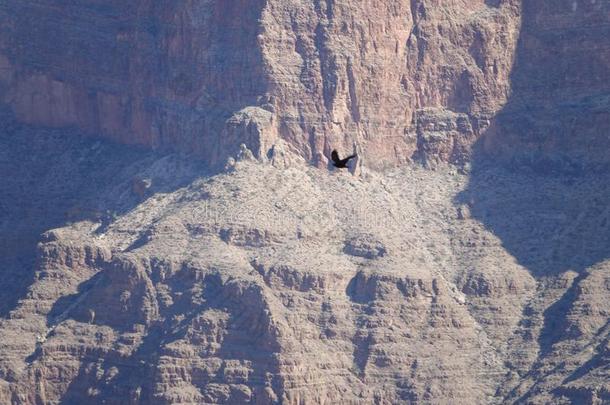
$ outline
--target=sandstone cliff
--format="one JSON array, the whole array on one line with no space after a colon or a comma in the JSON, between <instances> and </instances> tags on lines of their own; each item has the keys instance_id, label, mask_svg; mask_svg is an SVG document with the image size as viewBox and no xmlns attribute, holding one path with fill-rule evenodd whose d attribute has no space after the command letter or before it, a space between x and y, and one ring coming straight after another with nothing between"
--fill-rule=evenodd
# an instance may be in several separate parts
<instances>
[{"instance_id":1,"label":"sandstone cliff","mask_svg":"<svg viewBox=\"0 0 610 405\"><path fill-rule=\"evenodd\" d=\"M323 166L331 148L337 147L346 152L359 151L371 167L388 167L411 160L418 152L440 160L462 161L488 119L506 101L514 52L518 36L520 7L516 1L497 4L481 1L365 1L358 4L346 0L312 1L190 1L154 2L146 0L94 2L89 0L57 1L4 0L0 5L0 100L11 106L20 121L44 126L80 128L84 132L131 144L197 153L212 163L223 163L244 142L257 156L265 158L279 139L286 141L294 153ZM420 119L424 110L432 108L440 114L462 114L461 129L446 127L445 120ZM425 134L436 130L435 140Z\"/></svg>"},{"instance_id":2,"label":"sandstone cliff","mask_svg":"<svg viewBox=\"0 0 610 405\"><path fill-rule=\"evenodd\" d=\"M419 0L193 1L0 0L0 347L0 404L207 404L586 403L610 403L609 345L610 283L610 195L608 127L609 2ZM357 175L319 170L334 147L363 155ZM171 151L195 153L206 165L192 158Z\"/></svg>"}]
</instances>

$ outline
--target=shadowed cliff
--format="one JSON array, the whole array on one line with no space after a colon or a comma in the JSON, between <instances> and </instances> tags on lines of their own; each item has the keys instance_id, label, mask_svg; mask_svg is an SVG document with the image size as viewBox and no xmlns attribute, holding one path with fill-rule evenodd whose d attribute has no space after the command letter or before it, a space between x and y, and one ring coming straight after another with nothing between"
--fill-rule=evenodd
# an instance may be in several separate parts
<instances>
[{"instance_id":1,"label":"shadowed cliff","mask_svg":"<svg viewBox=\"0 0 610 405\"><path fill-rule=\"evenodd\" d=\"M6 316L20 298L24 297L27 289L33 281L36 257L36 246L43 232L75 222L86 220L92 221L94 225L103 227L112 222L116 216L123 214L156 192L168 192L188 179L186 165L196 167L199 163L181 163L171 172L163 173L161 156L142 150L102 140L87 138L61 130L38 129L18 124L4 110L0 132L0 171L2 175L0 186L0 266L1 289L6 293L0 294L0 316ZM141 179L141 174L147 172L151 175Z\"/></svg>"},{"instance_id":2,"label":"shadowed cliff","mask_svg":"<svg viewBox=\"0 0 610 405\"><path fill-rule=\"evenodd\" d=\"M590 302L591 287L607 276L607 260L610 256L610 121L610 3L604 2L524 1L521 28L511 80L512 93L503 109L494 117L486 133L475 144L468 187L458 196L456 203L467 206L471 214L499 238L504 248L539 281L538 292L524 309L523 320L513 340L513 363L521 376L505 397L507 402L545 401L543 391L554 389L555 398L578 402L584 398L604 398L590 388L567 387L576 379L570 375L599 374L601 365L578 352L587 344L596 346L594 358L602 357L608 334L602 312L597 323L588 326L583 319L596 311L589 309L598 305ZM532 344L538 347L537 355L525 355L519 346ZM566 370L548 372L549 368L562 361ZM565 375L563 383L553 379L553 373Z\"/></svg>"},{"instance_id":3,"label":"shadowed cliff","mask_svg":"<svg viewBox=\"0 0 610 405\"><path fill-rule=\"evenodd\" d=\"M538 174L564 173L577 174L584 170L606 171L610 165L610 45L610 3L601 1L578 1L570 2L554 0L523 2L521 30L517 46L514 66L510 76L511 95L503 109L498 112L480 145L486 153L518 166L528 165Z\"/></svg>"},{"instance_id":4,"label":"shadowed cliff","mask_svg":"<svg viewBox=\"0 0 610 405\"><path fill-rule=\"evenodd\" d=\"M496 233L517 259L537 276L560 273L569 269L579 271L610 256L609 222L610 186L607 174L610 163L610 50L608 43L610 32L610 5L606 2L543 2L525 1L523 5L522 24L511 81L512 94L506 105L495 117L486 133L475 145L470 183L461 200L472 204L472 214ZM505 169L497 171L499 161Z\"/></svg>"}]
</instances>

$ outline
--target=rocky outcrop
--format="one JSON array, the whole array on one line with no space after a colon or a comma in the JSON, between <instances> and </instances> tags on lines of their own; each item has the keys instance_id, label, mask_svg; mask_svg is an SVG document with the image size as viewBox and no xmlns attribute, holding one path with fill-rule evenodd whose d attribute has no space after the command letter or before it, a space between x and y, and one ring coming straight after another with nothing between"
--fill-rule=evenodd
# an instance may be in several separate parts
<instances>
[{"instance_id":1,"label":"rocky outcrop","mask_svg":"<svg viewBox=\"0 0 610 405\"><path fill-rule=\"evenodd\" d=\"M145 198L133 194L137 206L106 219L88 219L45 233L39 245L35 280L0 325L0 402L23 404L42 402L142 404L193 403L446 403L495 403L606 400L608 388L604 365L607 354L607 241L602 239L585 244L574 243L572 233L603 235L607 223L593 196L584 215L573 211L581 196L599 193L600 178L569 185L558 179L522 177L499 169L487 170L488 183L478 178L477 193L462 188L475 186L453 168L440 165L433 171L411 166L385 176L366 172L359 178L340 173L329 174L305 164L287 169L243 158L227 173L192 180L188 185ZM151 178L151 188L162 183L152 168L163 167L164 157L136 176L128 170L115 180L130 194L134 178ZM523 196L539 204L535 192L545 195L544 217L539 217ZM528 224L539 232L552 232L555 236L531 237ZM570 254L550 255L558 247ZM565 198L568 188L574 201Z\"/></svg>"},{"instance_id":2,"label":"rocky outcrop","mask_svg":"<svg viewBox=\"0 0 610 405\"><path fill-rule=\"evenodd\" d=\"M357 7L347 0L305 2L301 1L209 2L188 1L157 3L146 0L131 2L110 1L101 6L86 0L45 2L6 0L0 6L0 20L4 28L0 36L0 100L10 106L20 121L50 127L77 127L84 132L125 143L192 152L219 166L243 143L260 158L265 158L279 138L290 145L293 153L322 166L333 147L345 152L359 151L369 167L386 167L409 161L421 147L417 118L421 109L430 107L467 115L469 121L498 110L507 98L514 47L518 36L519 6L507 0L499 5L481 1L368 1ZM475 125L474 136L458 142L465 151L480 132ZM439 160L456 160L456 155L438 151ZM430 155L433 148L425 148L424 154Z\"/></svg>"},{"instance_id":3,"label":"rocky outcrop","mask_svg":"<svg viewBox=\"0 0 610 405\"><path fill-rule=\"evenodd\" d=\"M387 253L387 249L382 241L376 239L374 235L361 234L351 238L345 243L344 252L349 255L371 259L385 256Z\"/></svg>"},{"instance_id":4,"label":"rocky outcrop","mask_svg":"<svg viewBox=\"0 0 610 405\"><path fill-rule=\"evenodd\" d=\"M486 120L481 118L481 122L477 121L475 128L468 115L464 113L453 113L447 110L423 109L416 114L418 149L417 157L428 167L444 162L448 162L456 164L462 164L470 161L471 146L477 138L478 130Z\"/></svg>"}]
</instances>

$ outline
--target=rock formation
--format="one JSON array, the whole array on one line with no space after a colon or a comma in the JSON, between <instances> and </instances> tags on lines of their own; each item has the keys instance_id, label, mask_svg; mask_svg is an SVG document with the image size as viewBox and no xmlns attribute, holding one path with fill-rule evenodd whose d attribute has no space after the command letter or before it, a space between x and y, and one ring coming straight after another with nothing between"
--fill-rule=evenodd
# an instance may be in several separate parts
<instances>
[{"instance_id":1,"label":"rock formation","mask_svg":"<svg viewBox=\"0 0 610 405\"><path fill-rule=\"evenodd\" d=\"M194 152L213 164L222 164L243 142L259 157L264 157L279 139L287 141L294 153L323 166L332 147L339 147L346 153L358 147L370 167L388 167L409 161L429 140L418 132L420 109L435 108L449 113L464 114L474 134L464 137L448 134L443 159L462 160L462 155L450 152L453 148L467 149L479 133L481 123L503 105L509 92L509 77L518 35L520 7L515 0L494 4L478 1L367 1L357 6L348 0L308 1L176 1L159 3L146 0L130 2L108 1L101 5L89 0L39 2L27 0L4 0L0 6L0 84L0 100L10 105L20 121L44 126L80 128L83 132L130 144L141 144L149 147Z\"/></svg>"},{"instance_id":2,"label":"rock formation","mask_svg":"<svg viewBox=\"0 0 610 405\"><path fill-rule=\"evenodd\" d=\"M332 0L180 1L2 0L0 4L0 404L212 404L583 403L610 403L610 208L608 121L609 8L604 1L428 0ZM332 148L364 157L355 172L321 170Z\"/></svg>"},{"instance_id":3,"label":"rock formation","mask_svg":"<svg viewBox=\"0 0 610 405\"><path fill-rule=\"evenodd\" d=\"M39 238L35 263L21 266L22 271L34 270L31 279L5 303L0 324L0 402L18 404L50 403L355 403L547 403L556 401L602 403L608 400L607 355L609 295L607 176L553 177L489 167L482 173L460 174L453 167L439 165L433 172L413 165L382 174L364 171L359 178L342 171L329 175L302 162L285 169L242 158L228 173L192 179L203 172L177 157L109 153L117 147L96 141L74 142L64 136L23 128L3 140L4 162L20 161L40 144L58 143L65 154L44 165L47 172L64 176L85 165L108 165L116 174L98 185L93 197L63 190L74 197L40 208L64 227L48 230ZM37 185L41 195L33 195L33 207L46 201L56 192ZM147 193L143 196L133 187L134 179L147 179ZM18 189L30 179L17 176L9 189ZM35 173L39 162L31 161L23 169ZM10 205L3 224L20 208ZM15 234L2 227L3 241ZM10 280L3 280L3 292L13 287ZM26 245L20 255L31 254Z\"/></svg>"}]
</instances>

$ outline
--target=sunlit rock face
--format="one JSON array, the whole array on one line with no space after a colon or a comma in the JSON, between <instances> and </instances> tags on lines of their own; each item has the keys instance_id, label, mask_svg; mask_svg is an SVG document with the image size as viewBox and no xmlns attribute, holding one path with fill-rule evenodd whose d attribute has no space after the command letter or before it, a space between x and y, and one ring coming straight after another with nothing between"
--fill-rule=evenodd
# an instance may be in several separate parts
<instances>
[{"instance_id":1,"label":"sunlit rock face","mask_svg":"<svg viewBox=\"0 0 610 405\"><path fill-rule=\"evenodd\" d=\"M466 115L475 135L450 141L459 149L467 149L477 137L489 114L493 114L505 102L509 89L509 76L518 35L520 7L517 1L498 4L480 1L367 1L357 5L349 1L187 1L157 2L142 0L132 2L79 0L45 2L6 0L0 6L3 30L0 34L0 96L23 122L52 127L78 127L84 132L131 144L197 153L212 163L221 163L243 143L263 158L279 138L287 142L291 151L316 164L324 165L330 149L337 148L344 152L359 151L370 167L390 167L410 160L427 141L418 134L418 110L428 107ZM462 161L468 155L440 153L441 160Z\"/></svg>"}]
</instances>

